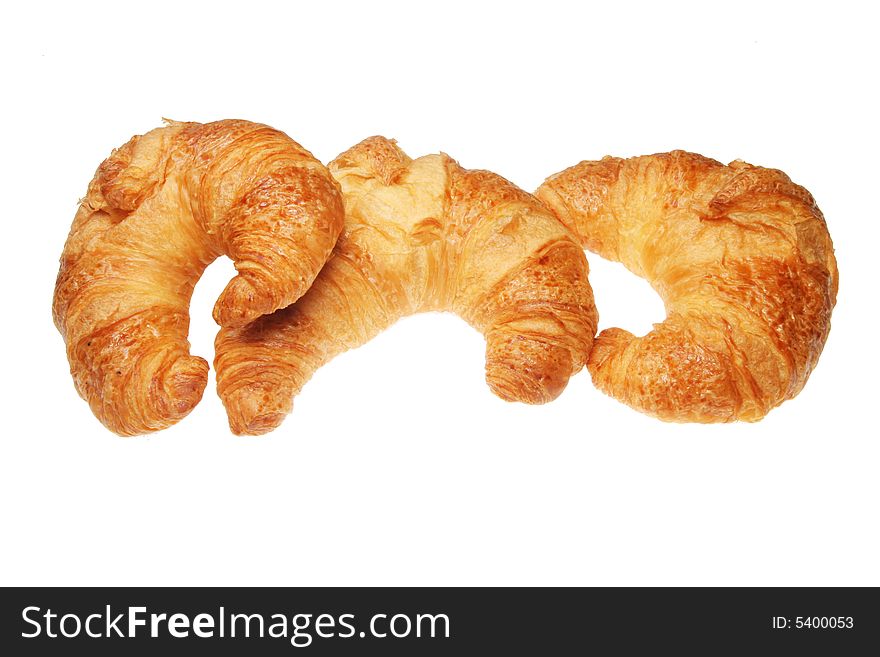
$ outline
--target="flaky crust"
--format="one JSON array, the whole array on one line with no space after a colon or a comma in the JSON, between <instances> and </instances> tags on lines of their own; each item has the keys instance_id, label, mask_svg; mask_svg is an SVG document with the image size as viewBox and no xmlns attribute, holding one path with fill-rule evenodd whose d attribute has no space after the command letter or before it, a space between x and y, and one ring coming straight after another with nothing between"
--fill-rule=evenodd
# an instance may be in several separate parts
<instances>
[{"instance_id":1,"label":"flaky crust","mask_svg":"<svg viewBox=\"0 0 880 657\"><path fill-rule=\"evenodd\" d=\"M623 265L652 284L666 304L667 319L642 338L616 327L601 331L587 365L599 389L639 410L669 421L698 422L756 421L800 391L815 366L827 338L838 285L837 266L825 221L811 195L781 172L736 161L727 166L693 153L675 152L627 159L609 158L583 162L549 178L536 192L577 235L586 248Z\"/></svg>"},{"instance_id":2,"label":"flaky crust","mask_svg":"<svg viewBox=\"0 0 880 657\"><path fill-rule=\"evenodd\" d=\"M216 341L217 388L227 410L232 430L240 434L260 434L275 428L290 410L293 397L320 366L342 352L361 345L403 316L423 311L448 310L459 315L487 336L486 378L492 390L504 399L541 403L557 397L572 374L583 366L591 345L597 322L585 256L571 234L542 204L501 177L485 171L467 171L446 155L431 155L412 160L391 140L374 136L342 154L328 166L343 188L346 212L345 228L332 256L310 290L294 305L241 328L223 328Z\"/></svg>"},{"instance_id":3,"label":"flaky crust","mask_svg":"<svg viewBox=\"0 0 880 657\"><path fill-rule=\"evenodd\" d=\"M231 257L238 272L215 303L214 318L223 326L238 326L291 303L302 295L328 257L342 227L344 213L340 190L325 168L295 141L270 127L245 121L228 120L205 124L175 122L132 139L101 164L76 215L63 252L53 302L53 317L65 341L75 386L101 422L120 435L133 435L165 428L185 416L200 399L207 381L208 362L189 354L188 309L193 287L207 265L222 253Z\"/></svg>"}]
</instances>

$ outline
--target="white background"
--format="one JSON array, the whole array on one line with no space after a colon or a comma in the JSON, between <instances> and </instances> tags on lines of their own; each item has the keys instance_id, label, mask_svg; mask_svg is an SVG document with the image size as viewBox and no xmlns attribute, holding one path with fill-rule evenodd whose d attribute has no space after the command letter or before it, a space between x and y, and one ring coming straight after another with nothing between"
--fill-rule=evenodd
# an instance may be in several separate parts
<instances>
[{"instance_id":1,"label":"white background","mask_svg":"<svg viewBox=\"0 0 880 657\"><path fill-rule=\"evenodd\" d=\"M877 17L868 15L872 3L603 3L302 3L272 5L251 0L239 3L11 4L3 20L2 258L2 439L0 451L0 584L218 585L465 584L880 585L878 511L877 351L878 187ZM828 220L840 265L840 293L827 348L803 393L755 425L668 425L635 412L596 391L586 371L576 376L560 399L542 407L507 404L493 397L483 382L483 339L455 316L434 314L406 319L366 346L338 358L313 377L280 430L259 439L231 436L211 379L202 404L178 426L146 438L119 439L102 427L75 393L50 307L58 259L77 204L99 162L130 137L159 125L162 116L180 120L251 119L285 130L325 162L370 134L393 136L412 157L443 149L467 167L492 169L531 191L547 176L580 160L686 148L725 161L737 158L782 169L814 193ZM601 324L645 332L664 316L662 306L647 284L616 265L589 257ZM226 260L214 264L195 290L191 339L194 353L213 359L212 303L233 272Z\"/></svg>"}]
</instances>

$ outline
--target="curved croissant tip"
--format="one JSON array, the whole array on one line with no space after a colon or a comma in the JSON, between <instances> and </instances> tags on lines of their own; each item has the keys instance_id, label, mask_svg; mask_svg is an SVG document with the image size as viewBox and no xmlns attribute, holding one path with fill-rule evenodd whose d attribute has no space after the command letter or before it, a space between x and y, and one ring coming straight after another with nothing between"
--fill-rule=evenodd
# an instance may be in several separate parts
<instances>
[{"instance_id":1,"label":"curved croissant tip","mask_svg":"<svg viewBox=\"0 0 880 657\"><path fill-rule=\"evenodd\" d=\"M200 401L207 383L209 365L204 359L194 356L186 356L176 360L163 377L163 389L167 399L166 403L169 417L175 420L180 419L191 411Z\"/></svg>"},{"instance_id":2,"label":"curved croissant tip","mask_svg":"<svg viewBox=\"0 0 880 657\"><path fill-rule=\"evenodd\" d=\"M286 414L278 412L272 412L254 416L246 425L232 427L233 432L237 435L243 435L254 436L263 435L270 432L279 426L283 420Z\"/></svg>"},{"instance_id":3,"label":"curved croissant tip","mask_svg":"<svg viewBox=\"0 0 880 657\"><path fill-rule=\"evenodd\" d=\"M567 385L567 380L561 380L553 378L547 378L540 380L536 380L509 370L504 373L497 372L487 373L486 379L487 383L494 394L505 401L520 402L535 405L547 403L554 400L560 395Z\"/></svg>"},{"instance_id":4,"label":"curved croissant tip","mask_svg":"<svg viewBox=\"0 0 880 657\"><path fill-rule=\"evenodd\" d=\"M240 275L231 280L218 299L213 310L213 318L218 325L228 328L237 328L247 324L264 314L274 311L275 307L262 307L258 302L255 288L247 279Z\"/></svg>"},{"instance_id":5,"label":"curved croissant tip","mask_svg":"<svg viewBox=\"0 0 880 657\"><path fill-rule=\"evenodd\" d=\"M571 375L576 371L571 354L566 348L536 340L532 340L514 336L491 336L487 346L486 375L487 383L496 395L507 401L518 401L530 404L543 404L554 400L563 392Z\"/></svg>"},{"instance_id":6,"label":"curved croissant tip","mask_svg":"<svg viewBox=\"0 0 880 657\"><path fill-rule=\"evenodd\" d=\"M227 411L230 429L235 435L263 435L277 428L282 422L292 407L292 395L279 395L273 386L268 386L257 383L253 383L241 387L227 394L221 394L222 400Z\"/></svg>"}]
</instances>

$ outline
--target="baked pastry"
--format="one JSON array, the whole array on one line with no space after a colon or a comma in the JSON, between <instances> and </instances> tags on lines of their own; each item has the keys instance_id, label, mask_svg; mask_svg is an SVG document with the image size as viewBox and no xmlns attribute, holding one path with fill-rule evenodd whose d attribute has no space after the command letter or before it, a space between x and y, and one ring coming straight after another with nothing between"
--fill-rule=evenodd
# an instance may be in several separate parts
<instances>
[{"instance_id":1,"label":"baked pastry","mask_svg":"<svg viewBox=\"0 0 880 657\"><path fill-rule=\"evenodd\" d=\"M63 252L53 302L53 319L65 340L74 385L101 422L120 435L133 435L165 428L185 416L200 399L207 381L208 362L188 353L188 308L193 287L207 265L221 254L229 255L239 272L216 302L214 317L223 326L238 326L294 302L309 286L330 253L342 227L344 213L340 190L324 166L288 136L265 125L228 119L208 124L174 122L132 139L101 164L76 215Z\"/></svg>"},{"instance_id":2,"label":"baked pastry","mask_svg":"<svg viewBox=\"0 0 880 657\"><path fill-rule=\"evenodd\" d=\"M487 341L486 378L491 390L504 399L538 404L555 398L586 360L598 322L583 251L566 228L535 198L492 172L465 170L447 155L431 155L412 160L391 140L373 136L339 156L328 167L342 186L346 211L345 229L331 257L312 287L296 304L242 327L224 327L217 338L215 364L219 390L234 433L259 435L276 427L292 407L292 399L319 367L341 352L363 344L404 315L440 309L454 312L485 334Z\"/></svg>"},{"instance_id":3,"label":"baked pastry","mask_svg":"<svg viewBox=\"0 0 880 657\"><path fill-rule=\"evenodd\" d=\"M677 152L625 159L607 157L600 161L586 161L548 178L536 193L579 238L584 247L608 259L622 262L630 271L648 280L664 301L668 317L642 338L616 327L600 332L587 366L598 389L637 409L668 421L699 422L755 421L800 391L817 362L828 335L839 277L827 225L812 196L781 172L736 161L727 166L693 153Z\"/></svg>"}]
</instances>

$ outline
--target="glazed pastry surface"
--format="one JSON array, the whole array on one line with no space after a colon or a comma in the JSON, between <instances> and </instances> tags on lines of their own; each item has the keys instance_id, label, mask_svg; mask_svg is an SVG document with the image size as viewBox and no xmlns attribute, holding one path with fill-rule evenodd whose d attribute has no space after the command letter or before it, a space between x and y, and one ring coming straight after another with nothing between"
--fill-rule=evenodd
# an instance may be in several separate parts
<instances>
[{"instance_id":1,"label":"glazed pastry surface","mask_svg":"<svg viewBox=\"0 0 880 657\"><path fill-rule=\"evenodd\" d=\"M642 338L619 328L604 329L597 338L587 366L596 385L606 393L639 410L669 421L696 422L756 421L800 391L815 366L827 338L839 281L832 243L822 214L808 191L792 182L783 172L736 161L727 166L693 153L675 152L624 159L608 157L600 161L586 161L548 178L536 193L579 238L584 247L608 259L618 261L651 283L666 304L667 318Z\"/></svg>"},{"instance_id":2,"label":"glazed pastry surface","mask_svg":"<svg viewBox=\"0 0 880 657\"><path fill-rule=\"evenodd\" d=\"M291 138L267 126L244 121L226 120L207 124L174 122L128 141L100 165L78 210L62 254L53 303L53 318L65 341L74 384L100 421L119 435L133 435L163 429L184 417L199 401L207 381L208 362L188 352L189 303L193 288L206 266L223 253L234 261L238 274L223 291L214 308L214 317L222 326L239 326L293 302L308 288L329 255L342 227L344 213L340 190L324 166Z\"/></svg>"},{"instance_id":3,"label":"glazed pastry surface","mask_svg":"<svg viewBox=\"0 0 880 657\"><path fill-rule=\"evenodd\" d=\"M582 368L591 347L597 320L584 252L567 229L534 197L489 171L467 171L446 155L431 155L412 160L391 140L374 136L342 154L328 167L343 189L346 214L345 227L333 254L309 291L294 305L242 327L224 327L216 339L216 365L219 393L227 409L232 430L240 434L262 434L276 427L292 407L292 399L317 369L338 354L363 344L405 315L431 310L455 312L487 337L486 380L493 391L504 399L543 404L559 395L572 374Z\"/></svg>"}]
</instances>

